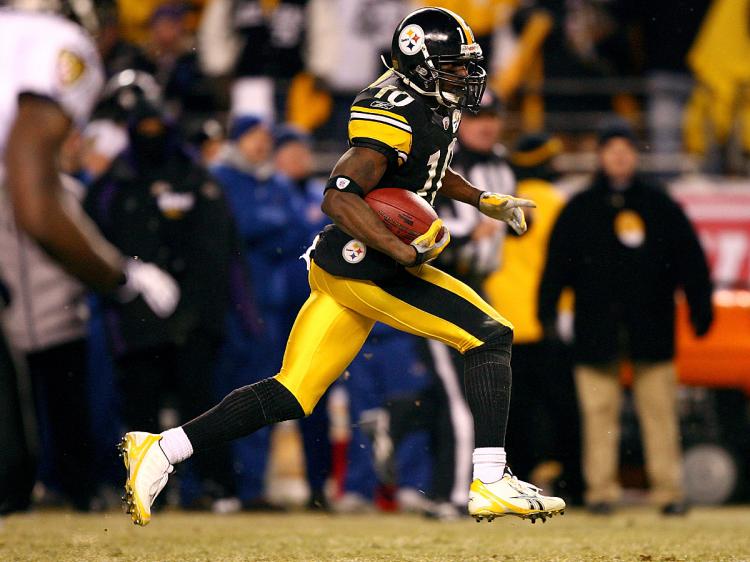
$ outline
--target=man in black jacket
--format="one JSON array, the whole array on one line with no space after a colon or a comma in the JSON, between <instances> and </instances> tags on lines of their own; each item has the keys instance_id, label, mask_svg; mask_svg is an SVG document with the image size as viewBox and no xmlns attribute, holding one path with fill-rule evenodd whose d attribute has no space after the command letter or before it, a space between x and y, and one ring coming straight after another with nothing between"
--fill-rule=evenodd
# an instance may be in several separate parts
<instances>
[{"instance_id":1,"label":"man in black jacket","mask_svg":"<svg viewBox=\"0 0 750 562\"><path fill-rule=\"evenodd\" d=\"M151 312L141 298L124 304L112 301L104 302L104 317L123 395L123 417L126 426L159 429L159 413L168 391L174 390L180 416L188 420L214 402L213 373L219 347L223 339L224 321L232 293L229 279L234 280L239 253L234 225L222 191L205 169L195 162L184 149L175 127L164 118L160 109L141 99L132 112L129 121L129 149L114 161L110 169L92 185L85 201L86 210L114 246L144 261L153 262L173 276L179 286L182 297L173 315L165 319ZM228 449L224 447L195 462L199 476L209 485L204 489L215 499L230 494L233 487Z\"/></svg>"},{"instance_id":2,"label":"man in black jacket","mask_svg":"<svg viewBox=\"0 0 750 562\"><path fill-rule=\"evenodd\" d=\"M665 192L636 175L638 155L634 134L625 124L615 123L601 130L598 154L600 169L590 187L573 198L560 214L551 236L548 257L540 289L539 316L547 335L553 338L557 303L564 286L575 291L575 376L584 429L584 473L587 503L594 512L608 513L621 494L617 481L621 389L618 378L619 360L630 359L634 368L634 396L642 430L653 501L667 514L684 513L678 419L676 408L676 377L673 363L674 351L675 290L681 288L687 298L696 335L703 336L712 323L711 288L708 267L698 239L683 211Z\"/></svg>"}]
</instances>

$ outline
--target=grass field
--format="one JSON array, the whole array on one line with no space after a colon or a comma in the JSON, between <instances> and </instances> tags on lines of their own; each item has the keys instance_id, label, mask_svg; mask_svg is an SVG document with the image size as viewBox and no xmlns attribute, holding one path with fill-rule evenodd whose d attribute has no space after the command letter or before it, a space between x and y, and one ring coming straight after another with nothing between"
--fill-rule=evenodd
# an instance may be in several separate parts
<instances>
[{"instance_id":1,"label":"grass field","mask_svg":"<svg viewBox=\"0 0 750 562\"><path fill-rule=\"evenodd\" d=\"M51 512L15 516L5 519L0 530L0 560L5 561L160 561L422 561L549 561L556 560L711 561L750 560L750 508L696 509L685 519L664 519L649 509L627 509L610 518L595 518L574 510L543 525L509 518L478 524L472 520L450 523L428 521L417 516L395 515L336 516L300 514L215 516L200 514L160 513L147 528L135 528L123 514L85 515Z\"/></svg>"}]
</instances>

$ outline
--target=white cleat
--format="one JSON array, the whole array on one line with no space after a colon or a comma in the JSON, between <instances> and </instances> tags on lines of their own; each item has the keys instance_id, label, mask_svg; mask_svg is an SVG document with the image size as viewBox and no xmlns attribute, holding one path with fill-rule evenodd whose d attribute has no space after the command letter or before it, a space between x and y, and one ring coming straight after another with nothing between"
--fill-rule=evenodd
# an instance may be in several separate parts
<instances>
[{"instance_id":1,"label":"white cleat","mask_svg":"<svg viewBox=\"0 0 750 562\"><path fill-rule=\"evenodd\" d=\"M566 504L561 498L541 495L541 489L526 482L517 479L510 471L506 471L502 479L494 483L486 484L477 479L471 483L468 506L469 514L479 521L486 519L490 522L497 517L511 515L531 520L534 524L537 518L543 521L555 515L563 515Z\"/></svg>"},{"instance_id":2,"label":"white cleat","mask_svg":"<svg viewBox=\"0 0 750 562\"><path fill-rule=\"evenodd\" d=\"M129 432L123 438L118 446L122 458L127 471L125 486L125 495L123 499L127 506L127 511L131 516L134 524L144 526L150 522L151 516L151 506L158 495L167 483L168 477L174 470L158 443L162 439L161 435L142 432Z\"/></svg>"}]
</instances>

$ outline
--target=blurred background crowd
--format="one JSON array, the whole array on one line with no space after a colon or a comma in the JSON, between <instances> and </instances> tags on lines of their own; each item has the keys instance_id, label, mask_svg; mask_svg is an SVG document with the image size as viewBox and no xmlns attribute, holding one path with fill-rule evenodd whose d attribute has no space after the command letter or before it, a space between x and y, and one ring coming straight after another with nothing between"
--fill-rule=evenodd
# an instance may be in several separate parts
<instances>
[{"instance_id":1,"label":"blurred background crowd","mask_svg":"<svg viewBox=\"0 0 750 562\"><path fill-rule=\"evenodd\" d=\"M750 8L748 0L681 0L669 3L628 0L449 0L428 2L457 11L470 23L485 54L491 84L478 115L464 115L453 167L480 188L536 200L528 234L519 239L465 207L442 200L437 206L454 239L437 264L478 290L515 325L514 380L508 448L510 466L523 478L605 515L621 501L641 501L650 483L652 500L668 514L684 512L686 502L718 503L748 499L750 358ZM381 74L396 24L419 3L405 0L120 0L96 2L102 25L97 41L108 80L91 123L69 137L62 162L68 190L120 251L158 265L179 281L182 297L174 316L161 320L141 300L122 305L87 294L82 286L47 266L44 254L16 231L6 201L0 207L0 278L7 289L3 328L24 372L27 432L36 439L40 466L32 501L87 510L108 508L116 501L123 474L113 446L125 429L156 431L191 419L233 389L275 375L296 313L308 295L307 272L300 257L327 220L320 210L323 182L346 145L349 107L356 93ZM219 512L284 509L292 505L341 512L401 509L443 519L460 518L471 474L471 416L462 395L461 357L447 347L377 326L361 353L308 419L263 430L224 449L197 456L171 481L164 503ZM643 185L667 185L672 198L647 199ZM606 288L586 283L604 270L611 283Z\"/></svg>"}]
</instances>

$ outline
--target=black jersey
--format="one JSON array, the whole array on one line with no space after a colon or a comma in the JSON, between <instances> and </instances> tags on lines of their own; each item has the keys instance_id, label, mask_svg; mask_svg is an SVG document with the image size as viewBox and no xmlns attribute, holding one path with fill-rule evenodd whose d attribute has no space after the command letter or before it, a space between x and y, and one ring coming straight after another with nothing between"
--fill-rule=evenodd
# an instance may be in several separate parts
<instances>
[{"instance_id":1,"label":"black jersey","mask_svg":"<svg viewBox=\"0 0 750 562\"><path fill-rule=\"evenodd\" d=\"M433 205L447 168L451 162L456 136L462 113L442 106L430 107L423 98L406 86L390 70L356 97L352 105L348 130L350 146L366 147L382 153L389 159L387 169L376 188L395 187L412 191ZM378 279L395 274L402 267L390 257L364 245L334 225L322 232L314 254L315 263L333 275L362 279Z\"/></svg>"}]
</instances>

